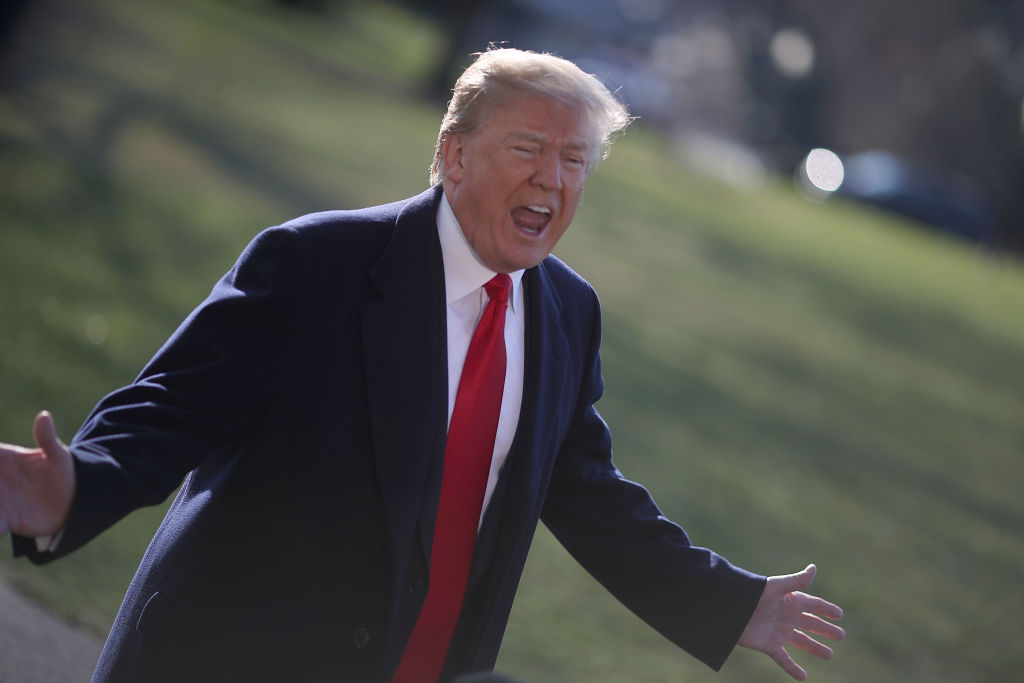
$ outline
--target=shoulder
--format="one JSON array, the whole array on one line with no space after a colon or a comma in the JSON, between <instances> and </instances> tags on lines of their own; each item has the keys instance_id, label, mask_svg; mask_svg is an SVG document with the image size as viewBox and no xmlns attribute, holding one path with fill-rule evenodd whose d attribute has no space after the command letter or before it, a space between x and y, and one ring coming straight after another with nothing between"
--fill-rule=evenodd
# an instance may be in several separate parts
<instances>
[{"instance_id":1,"label":"shoulder","mask_svg":"<svg viewBox=\"0 0 1024 683\"><path fill-rule=\"evenodd\" d=\"M279 227L302 231L312 231L341 226L354 226L362 224L381 224L394 223L399 215L417 198L415 197L381 205L355 209L341 209L316 212L303 215L283 223Z\"/></svg>"},{"instance_id":2,"label":"shoulder","mask_svg":"<svg viewBox=\"0 0 1024 683\"><path fill-rule=\"evenodd\" d=\"M584 302L592 302L594 306L598 304L597 295L592 285L582 276L565 263L553 255L550 255L536 267L538 277L546 286L551 287L564 302L573 303L577 306Z\"/></svg>"},{"instance_id":3,"label":"shoulder","mask_svg":"<svg viewBox=\"0 0 1024 683\"><path fill-rule=\"evenodd\" d=\"M372 259L374 254L380 254L390 242L396 225L406 219L434 226L439 189L431 188L419 195L398 201L364 208L322 211L303 215L267 229L260 233L249 246L250 251L262 244L272 244L279 248L295 248L304 252L311 262L365 257Z\"/></svg>"},{"instance_id":4,"label":"shoulder","mask_svg":"<svg viewBox=\"0 0 1024 683\"><path fill-rule=\"evenodd\" d=\"M535 268L529 286L539 286L539 296L530 300L544 306L550 306L550 310L557 318L559 327L569 343L579 349L589 349L588 355L596 352L600 344L601 332L601 307L596 291L588 281L564 262L553 256L549 256Z\"/></svg>"},{"instance_id":5,"label":"shoulder","mask_svg":"<svg viewBox=\"0 0 1024 683\"><path fill-rule=\"evenodd\" d=\"M420 218L433 220L436 213L436 191L432 188L422 194L398 201L380 205L355 209L321 211L300 216L281 224L278 228L296 232L305 240L310 240L372 236L394 226L402 216L411 214Z\"/></svg>"}]
</instances>

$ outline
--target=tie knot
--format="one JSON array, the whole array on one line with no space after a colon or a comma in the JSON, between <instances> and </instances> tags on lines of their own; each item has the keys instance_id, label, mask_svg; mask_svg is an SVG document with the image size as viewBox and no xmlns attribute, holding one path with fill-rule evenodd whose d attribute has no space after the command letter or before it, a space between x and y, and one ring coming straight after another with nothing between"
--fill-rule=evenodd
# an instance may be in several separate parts
<instances>
[{"instance_id":1,"label":"tie knot","mask_svg":"<svg viewBox=\"0 0 1024 683\"><path fill-rule=\"evenodd\" d=\"M484 285L487 294L490 299L496 301L500 304L507 304L512 286L511 278L507 274L499 273Z\"/></svg>"}]
</instances>

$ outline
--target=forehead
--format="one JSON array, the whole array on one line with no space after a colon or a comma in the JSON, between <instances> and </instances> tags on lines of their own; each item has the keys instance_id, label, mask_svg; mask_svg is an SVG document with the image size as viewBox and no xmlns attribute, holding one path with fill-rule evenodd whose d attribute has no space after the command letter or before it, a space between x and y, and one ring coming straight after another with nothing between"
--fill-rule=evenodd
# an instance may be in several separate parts
<instances>
[{"instance_id":1,"label":"forehead","mask_svg":"<svg viewBox=\"0 0 1024 683\"><path fill-rule=\"evenodd\" d=\"M596 128L593 124L589 112L581 105L553 98L534 95L521 95L500 103L488 105L482 113L479 130L490 134L500 139L521 139L547 143L552 142L562 146L583 149L596 148L599 142Z\"/></svg>"}]
</instances>

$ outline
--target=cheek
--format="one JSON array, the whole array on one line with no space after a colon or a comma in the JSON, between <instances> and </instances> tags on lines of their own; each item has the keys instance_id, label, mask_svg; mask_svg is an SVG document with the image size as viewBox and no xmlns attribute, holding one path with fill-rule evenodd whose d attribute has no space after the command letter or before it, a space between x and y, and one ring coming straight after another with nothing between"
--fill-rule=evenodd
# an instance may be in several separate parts
<instances>
[{"instance_id":1,"label":"cheek","mask_svg":"<svg viewBox=\"0 0 1024 683\"><path fill-rule=\"evenodd\" d=\"M580 198L579 194L575 197L571 199L572 203L566 203L564 206L562 216L564 220L561 228L561 232L564 233L568 228L574 218L579 202Z\"/></svg>"},{"instance_id":2,"label":"cheek","mask_svg":"<svg viewBox=\"0 0 1024 683\"><path fill-rule=\"evenodd\" d=\"M546 241L545 248L550 252L556 245L568 230L572 216L568 216L568 220L557 226L555 230L550 230Z\"/></svg>"}]
</instances>

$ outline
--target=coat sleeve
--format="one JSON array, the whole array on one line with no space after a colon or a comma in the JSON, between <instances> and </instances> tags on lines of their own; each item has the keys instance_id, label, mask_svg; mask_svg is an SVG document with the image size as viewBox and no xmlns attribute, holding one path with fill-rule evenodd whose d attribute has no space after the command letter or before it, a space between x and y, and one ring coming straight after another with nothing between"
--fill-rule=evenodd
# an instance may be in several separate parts
<instances>
[{"instance_id":1,"label":"coat sleeve","mask_svg":"<svg viewBox=\"0 0 1024 683\"><path fill-rule=\"evenodd\" d=\"M76 475L76 491L67 525L55 552L38 552L33 539L14 537L14 551L40 564L73 551L135 509L163 501L179 486L187 473L212 454L231 445L242 434L247 423L272 401L288 373L303 310L306 265L299 234L288 228L273 228L262 233L248 246L232 269L217 283L208 298L192 312L131 385L109 394L94 408L70 444Z\"/></svg>"},{"instance_id":2,"label":"coat sleeve","mask_svg":"<svg viewBox=\"0 0 1024 683\"><path fill-rule=\"evenodd\" d=\"M618 599L660 633L709 666L719 670L731 652L757 604L766 579L734 566L713 551L692 545L684 530L664 517L644 487L624 479L613 463L610 430L593 406L603 393L599 354L600 332L600 310L594 295L593 329L582 384L572 422L558 456L542 515L546 525L576 560Z\"/></svg>"}]
</instances>

